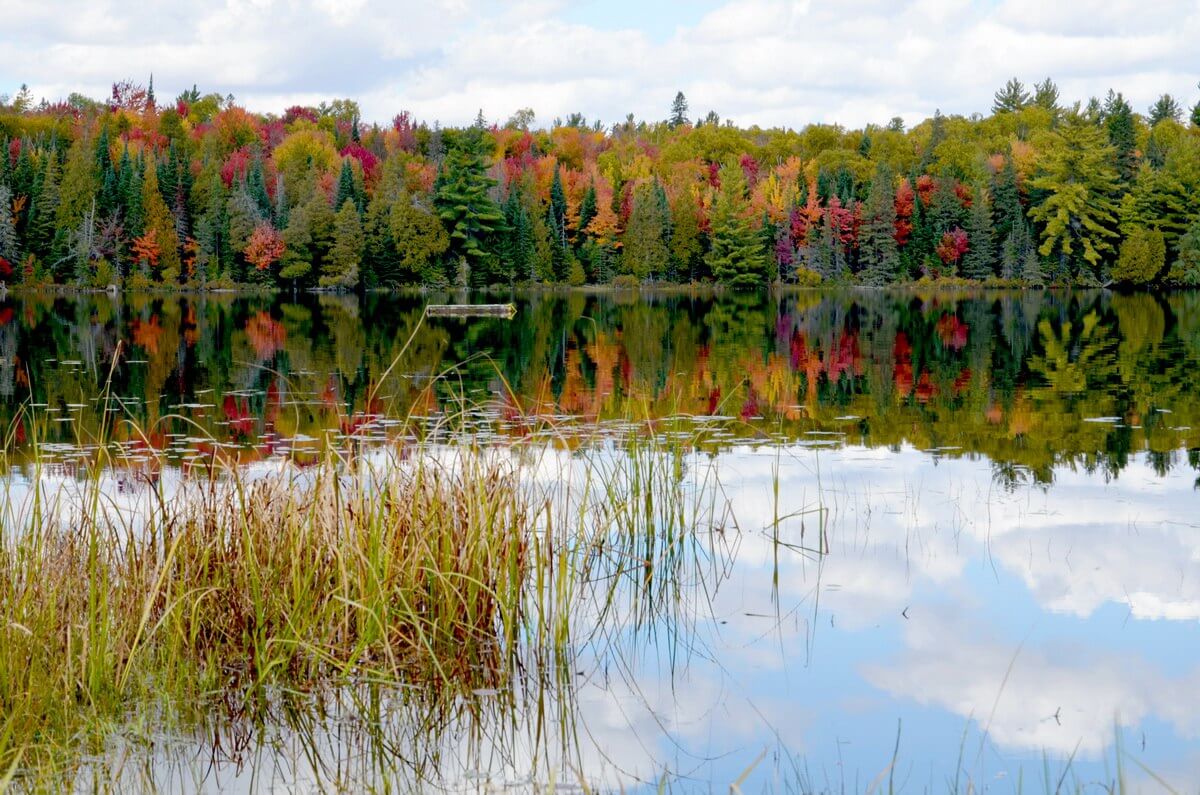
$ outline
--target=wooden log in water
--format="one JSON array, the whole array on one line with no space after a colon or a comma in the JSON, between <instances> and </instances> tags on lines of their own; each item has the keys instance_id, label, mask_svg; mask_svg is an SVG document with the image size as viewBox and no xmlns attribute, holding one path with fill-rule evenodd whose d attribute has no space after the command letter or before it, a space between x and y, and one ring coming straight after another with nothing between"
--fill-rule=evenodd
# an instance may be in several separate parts
<instances>
[{"instance_id":1,"label":"wooden log in water","mask_svg":"<svg viewBox=\"0 0 1200 795\"><path fill-rule=\"evenodd\" d=\"M516 315L516 308L513 303L505 304L427 304L426 311L429 316L474 317L501 317L509 320Z\"/></svg>"}]
</instances>

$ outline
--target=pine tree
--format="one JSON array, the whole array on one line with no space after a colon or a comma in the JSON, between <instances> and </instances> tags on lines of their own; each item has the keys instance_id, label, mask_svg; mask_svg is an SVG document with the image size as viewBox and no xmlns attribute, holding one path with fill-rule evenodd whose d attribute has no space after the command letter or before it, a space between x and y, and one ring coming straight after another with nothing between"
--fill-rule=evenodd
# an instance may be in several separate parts
<instances>
[{"instance_id":1,"label":"pine tree","mask_svg":"<svg viewBox=\"0 0 1200 795\"><path fill-rule=\"evenodd\" d=\"M986 190L980 186L976 189L966 228L969 248L962 261L962 272L965 277L981 281L995 276L995 255L994 232L992 221L992 211Z\"/></svg>"},{"instance_id":2,"label":"pine tree","mask_svg":"<svg viewBox=\"0 0 1200 795\"><path fill-rule=\"evenodd\" d=\"M662 276L669 264L670 254L667 238L669 216L665 214L656 189L657 184L648 182L638 185L634 192L632 208L623 238L623 247L621 261L621 272L641 280Z\"/></svg>"},{"instance_id":3,"label":"pine tree","mask_svg":"<svg viewBox=\"0 0 1200 795\"><path fill-rule=\"evenodd\" d=\"M696 281L698 274L702 246L699 208L695 199L690 193L685 193L678 197L671 209L671 231L669 243L674 269L679 279L687 281Z\"/></svg>"},{"instance_id":4,"label":"pine tree","mask_svg":"<svg viewBox=\"0 0 1200 795\"><path fill-rule=\"evenodd\" d=\"M364 239L361 222L357 208L352 199L347 197L337 213L334 228L333 245L323 266L320 281L321 287L332 287L342 289L355 289L359 280L359 270L363 251Z\"/></svg>"},{"instance_id":5,"label":"pine tree","mask_svg":"<svg viewBox=\"0 0 1200 795\"><path fill-rule=\"evenodd\" d=\"M6 260L13 265L19 262L20 255L15 222L12 212L12 192L6 184L0 184L0 257ZM7 157L6 153L0 153L1 157Z\"/></svg>"},{"instance_id":6,"label":"pine tree","mask_svg":"<svg viewBox=\"0 0 1200 795\"><path fill-rule=\"evenodd\" d=\"M86 223L94 224L95 199L97 187L94 152L84 139L80 138L70 147L60 189L60 199L55 218L55 238L52 255L53 271L57 280L65 281L68 276L81 277L86 270L89 252L73 245L71 241ZM90 239L90 233L84 236Z\"/></svg>"},{"instance_id":7,"label":"pine tree","mask_svg":"<svg viewBox=\"0 0 1200 795\"><path fill-rule=\"evenodd\" d=\"M550 193L550 203L548 208L547 223L553 243L551 254L552 270L556 281L565 282L568 275L569 248L566 229L567 217L567 203L559 169L556 163Z\"/></svg>"},{"instance_id":8,"label":"pine tree","mask_svg":"<svg viewBox=\"0 0 1200 795\"><path fill-rule=\"evenodd\" d=\"M313 242L310 215L307 204L291 211L288 224L282 234L285 245L285 251L280 263L279 278L291 282L293 288L308 278L312 270L313 252Z\"/></svg>"},{"instance_id":9,"label":"pine tree","mask_svg":"<svg viewBox=\"0 0 1200 795\"><path fill-rule=\"evenodd\" d=\"M145 230L154 230L160 250L160 274L162 282L172 284L178 282L181 272L180 244L176 231L175 219L161 195L157 178L157 170L153 164L148 164L142 184L142 204L145 215Z\"/></svg>"},{"instance_id":10,"label":"pine tree","mask_svg":"<svg viewBox=\"0 0 1200 795\"><path fill-rule=\"evenodd\" d=\"M1033 104L1044 109L1056 114L1059 110L1058 102L1059 100L1059 90L1056 84L1048 77L1041 82L1034 85L1035 91L1033 99Z\"/></svg>"},{"instance_id":11,"label":"pine tree","mask_svg":"<svg viewBox=\"0 0 1200 795\"><path fill-rule=\"evenodd\" d=\"M1109 142L1113 148L1119 177L1124 183L1133 180L1137 170L1136 129L1132 108L1120 93L1115 93L1110 90L1106 99L1103 112Z\"/></svg>"},{"instance_id":12,"label":"pine tree","mask_svg":"<svg viewBox=\"0 0 1200 795\"><path fill-rule=\"evenodd\" d=\"M120 177L118 181L120 205L122 209L122 222L126 235L130 238L139 237L144 232L144 215L142 203L142 180L140 159L135 163L126 149L123 153L120 165Z\"/></svg>"},{"instance_id":13,"label":"pine tree","mask_svg":"<svg viewBox=\"0 0 1200 795\"><path fill-rule=\"evenodd\" d=\"M994 94L993 113L995 114L1015 112L1023 109L1030 103L1030 97L1024 86L1016 77L1008 80L1004 88Z\"/></svg>"},{"instance_id":14,"label":"pine tree","mask_svg":"<svg viewBox=\"0 0 1200 795\"><path fill-rule=\"evenodd\" d=\"M1031 245L1026 252L1022 265L1021 274L1021 278L1024 283L1033 287L1040 287L1044 285L1046 279L1042 263L1037 250Z\"/></svg>"},{"instance_id":15,"label":"pine tree","mask_svg":"<svg viewBox=\"0 0 1200 795\"><path fill-rule=\"evenodd\" d=\"M705 261L716 279L735 288L751 288L763 285L767 282L768 265L760 236L744 216L746 184L741 168L735 165L726 165L720 170L721 186L717 194L710 218L711 230L710 234L711 246Z\"/></svg>"},{"instance_id":16,"label":"pine tree","mask_svg":"<svg viewBox=\"0 0 1200 795\"><path fill-rule=\"evenodd\" d=\"M334 207L341 208L348 199L357 206L357 199L354 181L353 170L350 163L351 158L343 157L333 204Z\"/></svg>"},{"instance_id":17,"label":"pine tree","mask_svg":"<svg viewBox=\"0 0 1200 795\"><path fill-rule=\"evenodd\" d=\"M506 265L511 280L533 280L535 251L532 226L529 215L522 199L522 192L518 184L514 183L510 189L504 205L504 211L506 223L505 243L501 253Z\"/></svg>"},{"instance_id":18,"label":"pine tree","mask_svg":"<svg viewBox=\"0 0 1200 795\"><path fill-rule=\"evenodd\" d=\"M1182 109L1178 102L1169 94L1163 94L1149 107L1149 123L1152 128L1161 121L1170 120L1178 122L1182 116Z\"/></svg>"},{"instance_id":19,"label":"pine tree","mask_svg":"<svg viewBox=\"0 0 1200 795\"><path fill-rule=\"evenodd\" d=\"M1039 164L1039 175L1031 181L1032 186L1046 193L1045 201L1031 209L1030 216L1043 224L1041 254L1048 257L1057 251L1060 270L1094 279L1100 262L1114 251L1111 239L1116 238L1116 205L1114 199L1118 189L1118 174L1113 165L1115 149L1105 140L1105 133L1081 118L1073 118L1055 130Z\"/></svg>"},{"instance_id":20,"label":"pine tree","mask_svg":"<svg viewBox=\"0 0 1200 795\"><path fill-rule=\"evenodd\" d=\"M589 184L581 202L579 222L579 230L584 230L597 215L597 197L594 182Z\"/></svg>"},{"instance_id":21,"label":"pine tree","mask_svg":"<svg viewBox=\"0 0 1200 795\"><path fill-rule=\"evenodd\" d=\"M688 103L682 91L678 91L672 103L671 111L668 123L670 127L675 128L689 124L688 111Z\"/></svg>"},{"instance_id":22,"label":"pine tree","mask_svg":"<svg viewBox=\"0 0 1200 795\"><path fill-rule=\"evenodd\" d=\"M60 195L61 174L57 154L52 150L46 153L46 163L31 197L27 241L27 250L44 260L50 256L56 232L56 221Z\"/></svg>"},{"instance_id":23,"label":"pine tree","mask_svg":"<svg viewBox=\"0 0 1200 795\"><path fill-rule=\"evenodd\" d=\"M864 284L881 286L894 280L899 263L898 248L895 236L896 211L894 198L895 194L891 171L882 163L876 170L863 210L863 221L860 233L860 257L863 267L861 278Z\"/></svg>"},{"instance_id":24,"label":"pine tree","mask_svg":"<svg viewBox=\"0 0 1200 795\"><path fill-rule=\"evenodd\" d=\"M954 179L947 177L936 179L929 207L929 218L932 234L932 238L935 242L940 240L944 234L958 228L964 227L966 222L966 213L957 194L957 185Z\"/></svg>"},{"instance_id":25,"label":"pine tree","mask_svg":"<svg viewBox=\"0 0 1200 795\"><path fill-rule=\"evenodd\" d=\"M992 174L990 182L991 205L994 231L997 240L1005 240L1017 225L1023 221L1025 213L1021 204L1016 171L1011 156L1005 158L1003 166Z\"/></svg>"},{"instance_id":26,"label":"pine tree","mask_svg":"<svg viewBox=\"0 0 1200 795\"><path fill-rule=\"evenodd\" d=\"M489 255L492 239L503 227L504 217L490 197L489 192L496 182L486 175L485 155L486 147L482 130L478 126L459 133L448 152L435 185L435 207L449 235L450 245L447 253L456 266L476 267Z\"/></svg>"},{"instance_id":27,"label":"pine tree","mask_svg":"<svg viewBox=\"0 0 1200 795\"><path fill-rule=\"evenodd\" d=\"M1162 233L1157 230L1139 228L1133 230L1121 245L1119 256L1111 271L1110 277L1115 283L1136 286L1145 285L1155 280L1164 267L1166 260L1166 246Z\"/></svg>"},{"instance_id":28,"label":"pine tree","mask_svg":"<svg viewBox=\"0 0 1200 795\"><path fill-rule=\"evenodd\" d=\"M265 183L265 179L261 161L256 157L247 172L246 183L246 191L255 202L262 218L270 218L273 213L273 207Z\"/></svg>"}]
</instances>

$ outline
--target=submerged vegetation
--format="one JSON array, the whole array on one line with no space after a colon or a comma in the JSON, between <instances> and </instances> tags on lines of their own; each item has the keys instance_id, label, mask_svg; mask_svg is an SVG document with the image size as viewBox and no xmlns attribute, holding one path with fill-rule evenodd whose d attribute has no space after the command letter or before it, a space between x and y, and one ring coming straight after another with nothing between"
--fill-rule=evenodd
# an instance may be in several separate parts
<instances>
[{"instance_id":1,"label":"submerged vegetation","mask_svg":"<svg viewBox=\"0 0 1200 795\"><path fill-rule=\"evenodd\" d=\"M260 115L195 87L161 103L152 89L122 81L101 101L74 94L65 102L36 102L26 89L0 106L0 279L28 286L207 288L246 286L348 290L400 285L633 284L644 282L718 282L742 289L771 283L883 285L918 280L1019 285L1200 285L1200 102L1186 120L1180 102L1166 95L1140 115L1119 92L1067 106L1049 78L1030 91L1015 78L998 93L990 116L935 116L909 125L899 118L858 130L823 124L790 129L740 128L712 113L692 121L685 97L678 95L668 120L589 124L579 113L539 130L529 109L500 124L480 118L470 128L443 128L400 113L387 125L367 124L351 99Z\"/></svg>"}]
</instances>

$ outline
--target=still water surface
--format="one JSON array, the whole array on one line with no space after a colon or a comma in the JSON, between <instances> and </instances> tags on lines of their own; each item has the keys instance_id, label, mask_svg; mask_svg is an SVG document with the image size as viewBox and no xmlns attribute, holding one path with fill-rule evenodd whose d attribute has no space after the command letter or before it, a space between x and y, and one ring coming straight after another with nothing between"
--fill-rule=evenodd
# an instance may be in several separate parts
<instances>
[{"instance_id":1,"label":"still water surface","mask_svg":"<svg viewBox=\"0 0 1200 795\"><path fill-rule=\"evenodd\" d=\"M1151 789L1158 777L1193 792L1200 771L1200 294L1014 293L976 295L799 292L773 296L576 294L516 296L516 319L422 319L424 296L9 298L0 304L0 418L10 430L9 483L18 492L36 477L69 481L105 440L127 454L111 476L114 491L173 481L220 453L253 467L287 458L302 466L328 445L402 443L397 417L420 417L432 438L455 442L447 427L489 444L543 445L551 466L569 467L576 445L600 431L614 456L636 436L659 431L686 440L678 479L696 491L718 481L727 513L682 555L678 579L651 623L621 621L605 645L581 649L563 780L610 788L721 789L740 778L743 790L941 790L1038 791L1114 782L1119 756L1127 783ZM504 754L445 732L438 768L424 779L450 786L529 785L518 750ZM206 769L203 786L249 788L306 779L286 764L286 731L266 759ZM36 439L43 467L31 463Z\"/></svg>"}]
</instances>

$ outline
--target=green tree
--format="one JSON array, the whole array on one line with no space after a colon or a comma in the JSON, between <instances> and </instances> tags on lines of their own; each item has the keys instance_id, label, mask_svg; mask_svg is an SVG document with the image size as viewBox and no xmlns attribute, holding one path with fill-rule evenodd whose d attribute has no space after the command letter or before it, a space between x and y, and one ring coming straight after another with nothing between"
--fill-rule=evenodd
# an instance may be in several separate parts
<instances>
[{"instance_id":1,"label":"green tree","mask_svg":"<svg viewBox=\"0 0 1200 795\"><path fill-rule=\"evenodd\" d=\"M423 283L432 283L438 280L438 263L450 244L449 237L436 215L415 198L404 192L392 205L389 220L389 227L401 269L413 275L414 280Z\"/></svg>"},{"instance_id":2,"label":"green tree","mask_svg":"<svg viewBox=\"0 0 1200 795\"><path fill-rule=\"evenodd\" d=\"M895 194L891 171L882 163L876 170L863 210L863 220L859 238L860 256L863 266L861 278L865 284L878 286L894 281L898 265L898 247L895 237L895 227L896 215L894 198Z\"/></svg>"},{"instance_id":3,"label":"green tree","mask_svg":"<svg viewBox=\"0 0 1200 795\"><path fill-rule=\"evenodd\" d=\"M1173 286L1186 287L1200 287L1200 218L1191 227L1185 235L1180 238L1177 259L1173 262L1166 279L1167 283Z\"/></svg>"},{"instance_id":4,"label":"green tree","mask_svg":"<svg viewBox=\"0 0 1200 795\"><path fill-rule=\"evenodd\" d=\"M768 264L759 234L744 215L746 200L746 184L742 169L737 165L725 165L720 172L721 184L710 215L711 233L711 246L706 258L706 263L716 279L735 288L751 288L763 285L767 279Z\"/></svg>"},{"instance_id":5,"label":"green tree","mask_svg":"<svg viewBox=\"0 0 1200 795\"><path fill-rule=\"evenodd\" d=\"M20 255L15 222L12 210L12 192L7 185L0 183L0 257L5 259L14 266L18 263Z\"/></svg>"},{"instance_id":6,"label":"green tree","mask_svg":"<svg viewBox=\"0 0 1200 795\"><path fill-rule=\"evenodd\" d=\"M360 216L352 198L346 198L336 214L333 233L333 245L323 265L319 282L321 286L343 289L353 289L358 285L360 267L364 245L364 236Z\"/></svg>"},{"instance_id":7,"label":"green tree","mask_svg":"<svg viewBox=\"0 0 1200 795\"><path fill-rule=\"evenodd\" d=\"M1111 271L1110 278L1118 284L1137 286L1148 284L1156 278L1165 265L1166 248L1162 233L1157 230L1139 228L1132 231L1121 246L1119 256Z\"/></svg>"},{"instance_id":8,"label":"green tree","mask_svg":"<svg viewBox=\"0 0 1200 795\"><path fill-rule=\"evenodd\" d=\"M1170 120L1178 122L1182 116L1182 109L1178 102L1169 94L1163 94L1150 106L1149 113L1149 122L1152 127L1165 120Z\"/></svg>"},{"instance_id":9,"label":"green tree","mask_svg":"<svg viewBox=\"0 0 1200 795\"><path fill-rule=\"evenodd\" d=\"M976 189L966 228L969 248L962 261L962 272L965 277L978 280L984 280L994 276L996 260L995 253L994 230L992 222L992 212L988 195L984 187L980 186Z\"/></svg>"},{"instance_id":10,"label":"green tree","mask_svg":"<svg viewBox=\"0 0 1200 795\"><path fill-rule=\"evenodd\" d=\"M1030 97L1023 84L1016 77L1009 79L1004 87L994 95L993 114L1017 112L1023 109L1030 103Z\"/></svg>"},{"instance_id":11,"label":"green tree","mask_svg":"<svg viewBox=\"0 0 1200 795\"><path fill-rule=\"evenodd\" d=\"M1065 272L1095 278L1095 270L1106 256L1113 253L1112 239L1116 237L1116 206L1114 197L1118 189L1118 175L1114 166L1114 148L1105 141L1105 133L1076 116L1055 130L1038 164L1038 174L1031 182L1033 187L1045 193L1045 201L1030 210L1031 217L1043 224L1040 252L1044 257L1058 253L1060 265Z\"/></svg>"},{"instance_id":12,"label":"green tree","mask_svg":"<svg viewBox=\"0 0 1200 795\"><path fill-rule=\"evenodd\" d=\"M670 251L667 236L669 217L660 201L656 182L644 182L636 187L633 194L633 204L622 241L623 245L620 270L641 280L661 276L669 265Z\"/></svg>"},{"instance_id":13,"label":"green tree","mask_svg":"<svg viewBox=\"0 0 1200 795\"><path fill-rule=\"evenodd\" d=\"M494 235L503 228L504 217L488 194L495 183L486 173L486 148L483 130L473 127L455 136L435 185L435 207L449 235L450 243L447 253L458 267L475 267L490 255L490 248Z\"/></svg>"},{"instance_id":14,"label":"green tree","mask_svg":"<svg viewBox=\"0 0 1200 795\"><path fill-rule=\"evenodd\" d=\"M1138 164L1137 159L1137 136L1136 125L1132 108L1120 93L1115 93L1110 90L1106 99L1103 112L1104 121L1110 143L1113 147L1119 178L1125 182L1131 181L1136 174Z\"/></svg>"},{"instance_id":15,"label":"green tree","mask_svg":"<svg viewBox=\"0 0 1200 795\"><path fill-rule=\"evenodd\" d=\"M688 111L689 110L687 101L682 91L678 91L672 103L671 111L668 123L671 128L675 128L689 124Z\"/></svg>"},{"instance_id":16,"label":"green tree","mask_svg":"<svg viewBox=\"0 0 1200 795\"><path fill-rule=\"evenodd\" d=\"M176 220L164 201L159 189L156 169L153 164L148 164L142 184L142 204L145 215L145 227L147 231L154 230L159 248L159 277L164 283L173 284L178 282L181 272L180 244L176 230Z\"/></svg>"},{"instance_id":17,"label":"green tree","mask_svg":"<svg viewBox=\"0 0 1200 795\"><path fill-rule=\"evenodd\" d=\"M94 150L84 138L78 138L69 149L60 189L60 198L55 218L54 271L57 279L65 281L66 277L73 276L80 280L85 276L91 247L72 245L72 236L91 238L91 229L83 230L84 226L94 226L95 201L98 186Z\"/></svg>"},{"instance_id":18,"label":"green tree","mask_svg":"<svg viewBox=\"0 0 1200 795\"><path fill-rule=\"evenodd\" d=\"M1056 114L1059 110L1059 90L1057 86L1051 78L1047 77L1041 82L1035 84L1034 91L1033 104L1044 109Z\"/></svg>"},{"instance_id":19,"label":"green tree","mask_svg":"<svg viewBox=\"0 0 1200 795\"><path fill-rule=\"evenodd\" d=\"M44 260L50 256L56 232L56 221L60 195L61 171L57 154L51 150L45 156L45 165L33 189L30 204L27 238L27 250Z\"/></svg>"}]
</instances>

